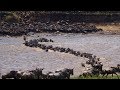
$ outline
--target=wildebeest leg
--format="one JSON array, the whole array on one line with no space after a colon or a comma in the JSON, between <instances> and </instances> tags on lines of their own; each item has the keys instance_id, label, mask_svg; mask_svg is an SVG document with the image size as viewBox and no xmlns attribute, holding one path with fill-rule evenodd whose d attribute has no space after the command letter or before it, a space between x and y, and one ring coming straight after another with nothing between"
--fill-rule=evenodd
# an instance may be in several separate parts
<instances>
[{"instance_id":1,"label":"wildebeest leg","mask_svg":"<svg viewBox=\"0 0 120 90\"><path fill-rule=\"evenodd\" d=\"M92 74L89 75L92 77Z\"/></svg>"},{"instance_id":2,"label":"wildebeest leg","mask_svg":"<svg viewBox=\"0 0 120 90\"><path fill-rule=\"evenodd\" d=\"M117 73L115 73L118 79L119 79L119 75L118 77Z\"/></svg>"},{"instance_id":3,"label":"wildebeest leg","mask_svg":"<svg viewBox=\"0 0 120 90\"><path fill-rule=\"evenodd\" d=\"M113 78L113 74L112 72L112 76Z\"/></svg>"},{"instance_id":4,"label":"wildebeest leg","mask_svg":"<svg viewBox=\"0 0 120 90\"><path fill-rule=\"evenodd\" d=\"M103 78L105 74L102 74L102 76Z\"/></svg>"},{"instance_id":5,"label":"wildebeest leg","mask_svg":"<svg viewBox=\"0 0 120 90\"><path fill-rule=\"evenodd\" d=\"M70 75L65 77L67 78L65 79L70 79Z\"/></svg>"},{"instance_id":6,"label":"wildebeest leg","mask_svg":"<svg viewBox=\"0 0 120 90\"><path fill-rule=\"evenodd\" d=\"M99 72L96 76L98 77L99 76Z\"/></svg>"},{"instance_id":7,"label":"wildebeest leg","mask_svg":"<svg viewBox=\"0 0 120 90\"><path fill-rule=\"evenodd\" d=\"M66 77L66 79L70 79L70 77Z\"/></svg>"},{"instance_id":8,"label":"wildebeest leg","mask_svg":"<svg viewBox=\"0 0 120 90\"><path fill-rule=\"evenodd\" d=\"M106 79L108 75L108 74L107 72Z\"/></svg>"},{"instance_id":9,"label":"wildebeest leg","mask_svg":"<svg viewBox=\"0 0 120 90\"><path fill-rule=\"evenodd\" d=\"M86 77L86 73L83 73L82 76L85 77Z\"/></svg>"},{"instance_id":10,"label":"wildebeest leg","mask_svg":"<svg viewBox=\"0 0 120 90\"><path fill-rule=\"evenodd\" d=\"M106 74L101 73L102 77Z\"/></svg>"},{"instance_id":11,"label":"wildebeest leg","mask_svg":"<svg viewBox=\"0 0 120 90\"><path fill-rule=\"evenodd\" d=\"M86 77L86 75L84 74L80 76Z\"/></svg>"}]
</instances>

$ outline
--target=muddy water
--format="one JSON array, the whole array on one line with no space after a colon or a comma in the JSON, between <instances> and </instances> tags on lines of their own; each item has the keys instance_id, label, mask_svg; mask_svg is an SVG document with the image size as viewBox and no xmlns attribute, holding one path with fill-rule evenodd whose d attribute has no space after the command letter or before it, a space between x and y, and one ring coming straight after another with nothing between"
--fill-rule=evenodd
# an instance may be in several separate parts
<instances>
[{"instance_id":1,"label":"muddy water","mask_svg":"<svg viewBox=\"0 0 120 90\"><path fill-rule=\"evenodd\" d=\"M89 59L87 59L79 57L69 54L57 52L50 51L46 52L38 48L33 48L24 46L23 43L23 37L0 37L0 73L3 74L4 74L10 71L11 70L23 70L21 71L35 69L36 67L41 68L45 68L43 72L45 73L49 71L54 71L58 69L67 68L74 68L74 71L75 75L79 75L81 73L86 69L82 67L81 66L81 62L84 62ZM43 33L42 34L38 34L32 35L28 37L27 36L28 40L35 38L37 38L44 37L50 39L52 39L56 42L48 42L43 44L50 45L69 48L73 49L77 51L86 52L91 53L101 58L101 60L103 63L105 68L109 68L110 66L114 66L118 63L120 63L120 35L109 35L91 34L86 35L78 34L58 34L60 35Z\"/></svg>"}]
</instances>

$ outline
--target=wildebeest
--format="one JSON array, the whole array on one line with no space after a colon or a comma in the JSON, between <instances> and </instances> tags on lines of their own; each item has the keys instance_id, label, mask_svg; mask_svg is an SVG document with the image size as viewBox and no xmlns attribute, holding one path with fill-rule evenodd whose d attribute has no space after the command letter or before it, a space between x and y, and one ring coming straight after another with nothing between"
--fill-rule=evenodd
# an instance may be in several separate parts
<instances>
[{"instance_id":1,"label":"wildebeest","mask_svg":"<svg viewBox=\"0 0 120 90\"><path fill-rule=\"evenodd\" d=\"M69 69L65 68L65 69L58 71L58 75L51 75L50 74L49 79L70 79L70 75L73 75L73 69ZM56 71L56 73L57 73L57 72Z\"/></svg>"},{"instance_id":2,"label":"wildebeest","mask_svg":"<svg viewBox=\"0 0 120 90\"><path fill-rule=\"evenodd\" d=\"M52 74L54 73L49 71L48 73L44 74L42 74L42 79L50 79L50 74L54 75Z\"/></svg>"},{"instance_id":3,"label":"wildebeest","mask_svg":"<svg viewBox=\"0 0 120 90\"><path fill-rule=\"evenodd\" d=\"M37 68L34 70L28 71L33 73L31 74L33 74L35 79L42 79L42 70L45 68L39 68L41 69Z\"/></svg>"},{"instance_id":4,"label":"wildebeest","mask_svg":"<svg viewBox=\"0 0 120 90\"><path fill-rule=\"evenodd\" d=\"M86 73L82 73L82 74L78 76L81 77L81 76L85 77L89 76L92 77L92 73L88 72L84 72Z\"/></svg>"},{"instance_id":5,"label":"wildebeest","mask_svg":"<svg viewBox=\"0 0 120 90\"><path fill-rule=\"evenodd\" d=\"M80 66L85 67L85 64L83 63L80 64L82 65Z\"/></svg>"},{"instance_id":6,"label":"wildebeest","mask_svg":"<svg viewBox=\"0 0 120 90\"><path fill-rule=\"evenodd\" d=\"M26 43L27 38L24 34L23 39Z\"/></svg>"},{"instance_id":7,"label":"wildebeest","mask_svg":"<svg viewBox=\"0 0 120 90\"><path fill-rule=\"evenodd\" d=\"M25 43L23 43L27 46L32 47L38 47L38 41L36 40L31 40L29 41L25 41Z\"/></svg>"},{"instance_id":8,"label":"wildebeest","mask_svg":"<svg viewBox=\"0 0 120 90\"><path fill-rule=\"evenodd\" d=\"M50 51L53 47L54 46L50 45L46 47L48 48L46 49L50 49Z\"/></svg>"},{"instance_id":9,"label":"wildebeest","mask_svg":"<svg viewBox=\"0 0 120 90\"><path fill-rule=\"evenodd\" d=\"M92 67L100 71L102 70L103 64L101 63L95 63L97 64L93 64Z\"/></svg>"},{"instance_id":10,"label":"wildebeest","mask_svg":"<svg viewBox=\"0 0 120 90\"><path fill-rule=\"evenodd\" d=\"M83 56L86 58L92 58L92 54L86 53L82 53L82 57Z\"/></svg>"},{"instance_id":11,"label":"wildebeest","mask_svg":"<svg viewBox=\"0 0 120 90\"><path fill-rule=\"evenodd\" d=\"M112 74L112 78L114 73L119 79L119 77L116 72L117 71L113 69L111 70L104 70L100 71L100 74L104 75L102 77L106 75L106 77L110 74Z\"/></svg>"},{"instance_id":12,"label":"wildebeest","mask_svg":"<svg viewBox=\"0 0 120 90\"><path fill-rule=\"evenodd\" d=\"M76 56L80 55L80 53L81 52L77 51L73 54Z\"/></svg>"},{"instance_id":13,"label":"wildebeest","mask_svg":"<svg viewBox=\"0 0 120 90\"><path fill-rule=\"evenodd\" d=\"M29 71L24 71L26 72L22 72L21 75L21 79L35 79L34 76L34 74L33 73Z\"/></svg>"},{"instance_id":14,"label":"wildebeest","mask_svg":"<svg viewBox=\"0 0 120 90\"><path fill-rule=\"evenodd\" d=\"M55 42L51 39L48 41L53 42Z\"/></svg>"},{"instance_id":15,"label":"wildebeest","mask_svg":"<svg viewBox=\"0 0 120 90\"><path fill-rule=\"evenodd\" d=\"M55 42L51 39L49 40L45 38L38 38L40 39L35 39L39 42Z\"/></svg>"},{"instance_id":16,"label":"wildebeest","mask_svg":"<svg viewBox=\"0 0 120 90\"><path fill-rule=\"evenodd\" d=\"M25 71L20 73L21 75L21 79L42 79L42 70L45 68L36 68L35 70Z\"/></svg>"},{"instance_id":17,"label":"wildebeest","mask_svg":"<svg viewBox=\"0 0 120 90\"><path fill-rule=\"evenodd\" d=\"M21 78L21 74L18 73L18 71L13 71L15 70L11 71L5 75L2 75L2 79L20 79Z\"/></svg>"}]
</instances>

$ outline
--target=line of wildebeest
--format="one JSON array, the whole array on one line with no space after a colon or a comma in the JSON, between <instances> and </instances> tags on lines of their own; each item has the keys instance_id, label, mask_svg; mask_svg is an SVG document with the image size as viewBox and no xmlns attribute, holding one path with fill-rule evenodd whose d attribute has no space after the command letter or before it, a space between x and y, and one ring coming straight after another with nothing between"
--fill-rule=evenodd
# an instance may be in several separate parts
<instances>
[{"instance_id":1,"label":"line of wildebeest","mask_svg":"<svg viewBox=\"0 0 120 90\"><path fill-rule=\"evenodd\" d=\"M81 63L82 67L86 67L86 65L85 64L91 65L92 68L88 71L79 75L79 77L83 76L84 77L96 75L97 76L102 75L102 77L106 75L106 77L110 74L112 74L113 77L113 74L117 74L116 75L119 79L118 73L120 73L120 64L116 64L118 65L115 67L110 67L110 69L108 70L103 69L103 64L104 63L100 62L100 58L98 58L94 55L89 53L82 53L79 51L74 51L73 49L60 47L54 47L51 45L46 46L45 44L41 44L38 42L55 42L51 39L49 40L45 38L43 38L35 39L27 41L25 35L24 37L25 43L23 43L27 46L32 47L36 47L36 48L38 47L47 52L49 52L49 50L53 50L54 52L58 51L56 52L62 52L72 54L76 56L85 57L83 58L88 58L88 61L87 59L86 63ZM75 74L73 72L74 69L72 69L66 68L62 70L58 70L54 72L48 72L47 74L43 74L42 70L44 69L42 68L37 68L34 70L22 72L18 71L11 71L5 75L2 75L2 79L7 79L11 78L16 79L70 79L70 76Z\"/></svg>"}]
</instances>

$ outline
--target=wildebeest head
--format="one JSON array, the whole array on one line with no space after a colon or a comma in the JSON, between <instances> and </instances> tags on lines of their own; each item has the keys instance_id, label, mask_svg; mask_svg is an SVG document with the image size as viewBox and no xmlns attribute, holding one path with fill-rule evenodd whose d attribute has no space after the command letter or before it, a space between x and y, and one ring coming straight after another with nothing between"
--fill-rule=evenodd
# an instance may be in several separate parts
<instances>
[{"instance_id":1,"label":"wildebeest head","mask_svg":"<svg viewBox=\"0 0 120 90\"><path fill-rule=\"evenodd\" d=\"M75 74L73 72L74 68L72 69L65 69L66 73L70 74L71 75Z\"/></svg>"}]
</instances>

